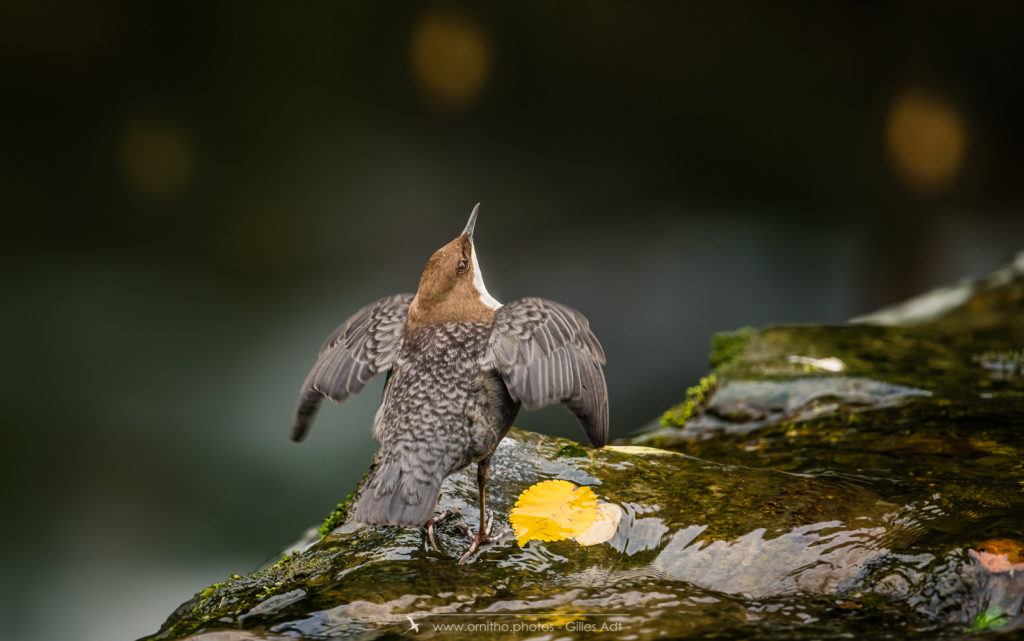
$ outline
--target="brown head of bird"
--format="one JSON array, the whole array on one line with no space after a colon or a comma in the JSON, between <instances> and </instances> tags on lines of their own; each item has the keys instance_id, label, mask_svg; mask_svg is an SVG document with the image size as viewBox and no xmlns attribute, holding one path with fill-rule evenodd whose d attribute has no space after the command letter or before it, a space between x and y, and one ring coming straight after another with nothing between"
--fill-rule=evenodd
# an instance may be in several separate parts
<instances>
[{"instance_id":1,"label":"brown head of bird","mask_svg":"<svg viewBox=\"0 0 1024 641\"><path fill-rule=\"evenodd\" d=\"M409 308L408 327L413 328L420 326L450 322L493 322L494 310L501 306L487 291L484 285L473 242L473 230L475 226L479 203L472 213L464 231L454 239L436 251L428 261L421 276L417 292Z\"/></svg>"}]
</instances>

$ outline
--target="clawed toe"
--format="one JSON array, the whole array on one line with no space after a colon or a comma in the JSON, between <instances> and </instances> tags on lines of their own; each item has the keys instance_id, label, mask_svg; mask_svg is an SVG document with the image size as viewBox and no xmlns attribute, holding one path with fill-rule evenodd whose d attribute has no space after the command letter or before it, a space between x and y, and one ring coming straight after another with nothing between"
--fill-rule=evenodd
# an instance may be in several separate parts
<instances>
[{"instance_id":1,"label":"clawed toe","mask_svg":"<svg viewBox=\"0 0 1024 641\"><path fill-rule=\"evenodd\" d=\"M492 543L498 541L500 537L495 537L479 534L473 538L472 543L465 553L459 559L458 564L462 565L468 562L473 556L481 545Z\"/></svg>"},{"instance_id":2,"label":"clawed toe","mask_svg":"<svg viewBox=\"0 0 1024 641\"><path fill-rule=\"evenodd\" d=\"M472 539L474 536L471 527L463 521L459 521L455 523L455 526L461 528L464 532L468 538Z\"/></svg>"},{"instance_id":3,"label":"clawed toe","mask_svg":"<svg viewBox=\"0 0 1024 641\"><path fill-rule=\"evenodd\" d=\"M501 540L501 536L491 536L490 534L493 523L493 517L489 513L486 522L482 524L481 530L473 537L470 547L467 550L460 558L457 564L461 565L467 563L477 551L480 546Z\"/></svg>"},{"instance_id":4,"label":"clawed toe","mask_svg":"<svg viewBox=\"0 0 1024 641\"><path fill-rule=\"evenodd\" d=\"M456 516L462 518L462 513L458 510L446 510L444 513L428 521L425 525L429 544L434 551L439 551L436 541L435 534L435 526L448 519ZM457 523L465 528L465 524L460 521Z\"/></svg>"}]
</instances>

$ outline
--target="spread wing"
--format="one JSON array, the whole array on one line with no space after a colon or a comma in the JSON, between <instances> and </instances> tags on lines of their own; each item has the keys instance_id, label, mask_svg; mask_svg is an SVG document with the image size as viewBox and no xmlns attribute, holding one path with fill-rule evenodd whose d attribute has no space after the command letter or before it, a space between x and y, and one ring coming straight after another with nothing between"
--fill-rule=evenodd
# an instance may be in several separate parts
<instances>
[{"instance_id":1,"label":"spread wing","mask_svg":"<svg viewBox=\"0 0 1024 641\"><path fill-rule=\"evenodd\" d=\"M525 298L504 305L495 311L495 323L489 346L490 365L500 373L512 397L528 409L535 409L561 401L577 418L594 446L601 447L607 440L609 417L607 389L602 367L606 355L584 316L572 308L542 298Z\"/></svg>"},{"instance_id":2,"label":"spread wing","mask_svg":"<svg viewBox=\"0 0 1024 641\"><path fill-rule=\"evenodd\" d=\"M402 333L413 294L398 294L383 298L362 308L335 330L321 346L319 358L303 384L292 427L292 440L299 441L303 439L324 396L339 402L362 389L367 381L377 374L390 368L402 345Z\"/></svg>"}]
</instances>

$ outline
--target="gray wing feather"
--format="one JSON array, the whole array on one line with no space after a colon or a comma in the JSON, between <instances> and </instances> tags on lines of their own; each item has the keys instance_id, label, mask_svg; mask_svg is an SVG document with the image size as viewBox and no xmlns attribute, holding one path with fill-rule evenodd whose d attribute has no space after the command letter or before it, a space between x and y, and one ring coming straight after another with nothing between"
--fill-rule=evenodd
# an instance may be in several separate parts
<instances>
[{"instance_id":1,"label":"gray wing feather","mask_svg":"<svg viewBox=\"0 0 1024 641\"><path fill-rule=\"evenodd\" d=\"M609 417L607 390L602 367L605 363L605 353L584 316L570 307L540 298L525 298L505 305L495 311L495 323L489 346L487 364L500 373L514 400L531 410L561 401L577 418L594 446L601 447L607 440Z\"/></svg>"},{"instance_id":2,"label":"gray wing feather","mask_svg":"<svg viewBox=\"0 0 1024 641\"><path fill-rule=\"evenodd\" d=\"M403 330L413 294L399 294L383 298L362 308L334 331L321 346L318 360L304 381L292 426L292 439L298 441L304 437L323 397L340 402L352 394L359 392L373 376L390 368L401 347Z\"/></svg>"}]
</instances>

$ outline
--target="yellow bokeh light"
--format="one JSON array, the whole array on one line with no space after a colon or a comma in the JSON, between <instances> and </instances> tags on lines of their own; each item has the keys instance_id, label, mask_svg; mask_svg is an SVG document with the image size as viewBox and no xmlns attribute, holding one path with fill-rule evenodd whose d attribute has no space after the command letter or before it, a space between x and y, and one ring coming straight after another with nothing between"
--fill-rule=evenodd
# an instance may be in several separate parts
<instances>
[{"instance_id":1,"label":"yellow bokeh light","mask_svg":"<svg viewBox=\"0 0 1024 641\"><path fill-rule=\"evenodd\" d=\"M474 103L483 89L490 66L490 52L487 40L479 26L467 19L452 14L439 12L426 15L415 28L412 38L410 51L413 76L429 103L438 109L449 113L462 111Z\"/></svg>"},{"instance_id":2,"label":"yellow bokeh light","mask_svg":"<svg viewBox=\"0 0 1024 641\"><path fill-rule=\"evenodd\" d=\"M137 120L126 125L121 135L118 149L121 168L129 185L141 196L154 199L166 199L180 192L188 184L192 171L193 157L191 142L181 129L161 122L148 120Z\"/></svg>"},{"instance_id":3,"label":"yellow bokeh light","mask_svg":"<svg viewBox=\"0 0 1024 641\"><path fill-rule=\"evenodd\" d=\"M918 91L909 91L895 101L889 112L886 133L887 151L897 171L908 186L920 192L934 193L948 186L956 176L961 166L967 141L967 133L962 117L950 103L938 97Z\"/></svg>"}]
</instances>

